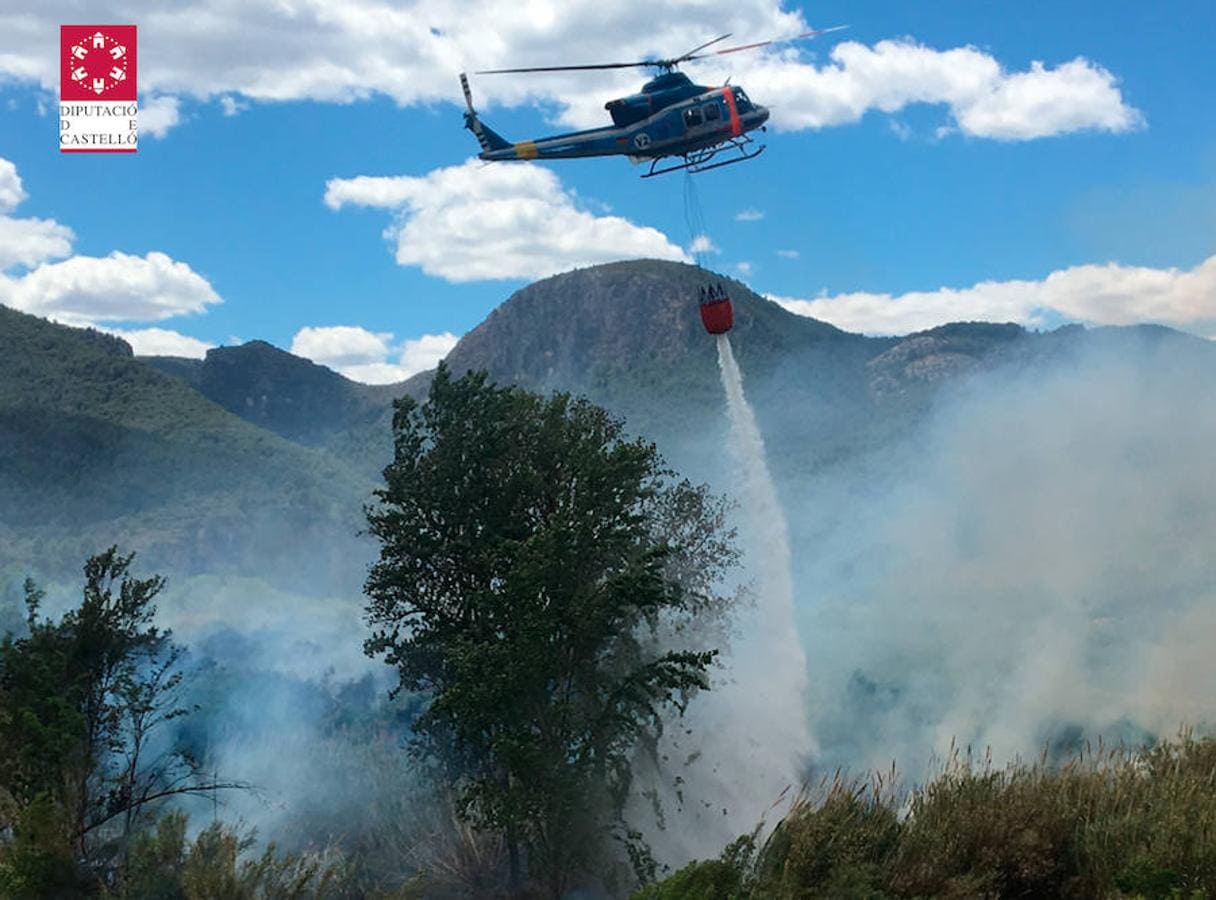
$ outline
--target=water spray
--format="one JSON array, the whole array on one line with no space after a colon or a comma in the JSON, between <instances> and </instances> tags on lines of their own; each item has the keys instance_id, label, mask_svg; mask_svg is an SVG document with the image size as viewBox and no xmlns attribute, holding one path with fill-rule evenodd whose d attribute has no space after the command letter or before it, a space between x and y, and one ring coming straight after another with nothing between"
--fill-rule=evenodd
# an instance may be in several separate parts
<instances>
[{"instance_id":1,"label":"water spray","mask_svg":"<svg viewBox=\"0 0 1216 900\"><path fill-rule=\"evenodd\" d=\"M741 374L727 333L716 335L720 376L728 404L732 453L737 461L742 480L743 533L748 567L755 579L755 605L743 613L734 654L734 680L739 692L740 707L734 711L744 718L738 727L748 727L767 750L755 758L757 785L763 795L754 799L771 803L798 775L802 760L812 749L805 705L807 681L806 660L795 622L788 527L768 466L763 440L752 408L746 398ZM764 696L764 703L746 700Z\"/></svg>"}]
</instances>

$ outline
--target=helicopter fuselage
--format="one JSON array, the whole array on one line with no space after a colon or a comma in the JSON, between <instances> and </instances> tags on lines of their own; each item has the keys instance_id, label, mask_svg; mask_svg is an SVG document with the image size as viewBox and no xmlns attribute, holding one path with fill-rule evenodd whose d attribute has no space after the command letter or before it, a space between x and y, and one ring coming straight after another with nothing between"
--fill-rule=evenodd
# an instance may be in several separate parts
<instances>
[{"instance_id":1,"label":"helicopter fuselage","mask_svg":"<svg viewBox=\"0 0 1216 900\"><path fill-rule=\"evenodd\" d=\"M645 85L640 93L611 101L605 106L614 121L612 126L567 133L494 147L484 146L479 158L489 161L529 160L624 155L638 161L693 154L740 138L748 132L763 126L769 116L767 108L752 103L743 88L735 86L711 87L693 84L683 73L668 71ZM466 115L466 126L475 131L482 125Z\"/></svg>"}]
</instances>

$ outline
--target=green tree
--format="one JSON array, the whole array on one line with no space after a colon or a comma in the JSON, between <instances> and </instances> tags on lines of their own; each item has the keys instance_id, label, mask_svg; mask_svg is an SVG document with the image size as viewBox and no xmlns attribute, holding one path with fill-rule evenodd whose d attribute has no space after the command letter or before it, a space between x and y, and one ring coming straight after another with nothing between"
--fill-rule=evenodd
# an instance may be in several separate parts
<instances>
[{"instance_id":1,"label":"green tree","mask_svg":"<svg viewBox=\"0 0 1216 900\"><path fill-rule=\"evenodd\" d=\"M708 687L707 672L717 651L697 644L704 622L720 622L731 601L716 590L723 573L737 561L732 534L725 526L725 503L667 471L653 444L623 438L622 424L591 403L558 393L549 398L488 383L485 372L454 379L441 365L424 405L405 397L395 403L394 456L367 520L382 549L367 581L367 619L373 633L364 650L396 667L400 689L429 695L429 706L415 723L415 753L434 762L458 790L461 814L476 825L504 833L509 850L512 890L520 889L523 849L529 873L556 897L605 859L611 838L637 840L622 818L637 752L661 733L665 718L682 712L691 694Z\"/></svg>"},{"instance_id":2,"label":"green tree","mask_svg":"<svg viewBox=\"0 0 1216 900\"><path fill-rule=\"evenodd\" d=\"M156 628L154 599L164 585L162 578L136 579L129 571L133 555L122 556L114 547L87 560L82 602L57 620L39 617L44 593L26 581L27 634L0 642L0 791L10 799L11 853L0 852L0 885L19 895L34 894L48 872L55 873L57 892L69 881L84 889L90 883L120 881L127 846L142 816L158 799L234 786L206 782L192 757L163 734L163 725L191 711L182 701L181 651L169 632Z\"/></svg>"}]
</instances>

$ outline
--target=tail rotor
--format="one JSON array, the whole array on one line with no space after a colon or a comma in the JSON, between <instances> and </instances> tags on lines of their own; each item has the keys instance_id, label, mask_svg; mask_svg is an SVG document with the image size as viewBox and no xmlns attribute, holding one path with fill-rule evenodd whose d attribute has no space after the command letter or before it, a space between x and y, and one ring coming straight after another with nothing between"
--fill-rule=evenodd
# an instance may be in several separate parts
<instances>
[{"instance_id":1,"label":"tail rotor","mask_svg":"<svg viewBox=\"0 0 1216 900\"><path fill-rule=\"evenodd\" d=\"M468 81L467 74L462 72L459 76L467 108L467 115L476 118L476 113L472 101L471 89Z\"/></svg>"},{"instance_id":2,"label":"tail rotor","mask_svg":"<svg viewBox=\"0 0 1216 900\"><path fill-rule=\"evenodd\" d=\"M465 127L475 135L483 151L489 151L491 147L484 134L482 126L473 104L470 85L466 73L461 72L459 77L466 104L467 110L464 115Z\"/></svg>"}]
</instances>

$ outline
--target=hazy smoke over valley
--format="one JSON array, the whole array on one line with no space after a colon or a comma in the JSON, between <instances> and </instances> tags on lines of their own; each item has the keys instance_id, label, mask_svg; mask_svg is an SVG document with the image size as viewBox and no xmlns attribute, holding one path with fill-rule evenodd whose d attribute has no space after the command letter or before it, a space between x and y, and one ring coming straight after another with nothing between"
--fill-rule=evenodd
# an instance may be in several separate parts
<instances>
[{"instance_id":1,"label":"hazy smoke over valley","mask_svg":"<svg viewBox=\"0 0 1216 900\"><path fill-rule=\"evenodd\" d=\"M1002 759L1075 746L1082 737L1138 741L1147 735L1168 736L1183 722L1202 727L1216 714L1216 664L1205 650L1216 638L1216 564L1210 551L1216 534L1216 481L1211 468L1216 437L1212 367L1174 346L1132 341L1036 372L1003 370L978 377L939 403L926 428L899 446L843 470L825 469L802 485L786 506L804 545L798 554L799 613L809 664L808 710L820 747L818 766L880 767L894 761L913 779L954 740Z\"/></svg>"}]
</instances>

